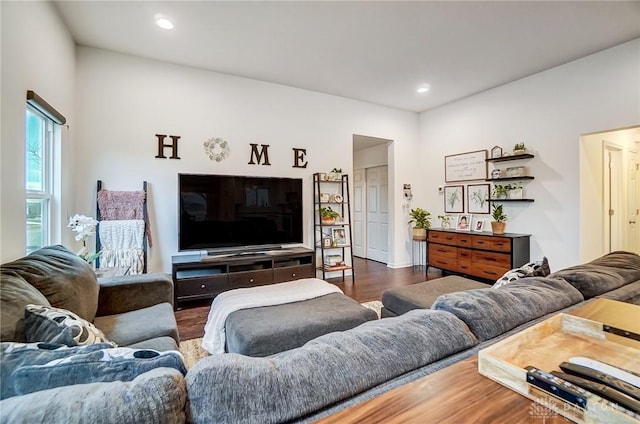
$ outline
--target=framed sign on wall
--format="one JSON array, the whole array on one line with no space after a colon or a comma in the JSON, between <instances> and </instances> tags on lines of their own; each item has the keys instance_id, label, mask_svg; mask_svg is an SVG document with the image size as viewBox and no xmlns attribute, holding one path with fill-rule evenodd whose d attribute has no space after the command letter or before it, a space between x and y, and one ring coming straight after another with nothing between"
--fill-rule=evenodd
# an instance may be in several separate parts
<instances>
[{"instance_id":1,"label":"framed sign on wall","mask_svg":"<svg viewBox=\"0 0 640 424\"><path fill-rule=\"evenodd\" d=\"M445 183L454 182L476 180L483 180L487 178L487 150L480 150L476 151L445 156Z\"/></svg>"}]
</instances>

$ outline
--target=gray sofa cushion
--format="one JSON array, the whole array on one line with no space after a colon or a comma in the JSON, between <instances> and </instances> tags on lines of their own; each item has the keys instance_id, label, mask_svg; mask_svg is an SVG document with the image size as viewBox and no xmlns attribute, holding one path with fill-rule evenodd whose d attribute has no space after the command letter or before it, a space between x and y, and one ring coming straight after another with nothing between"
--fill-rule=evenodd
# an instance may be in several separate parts
<instances>
[{"instance_id":1,"label":"gray sofa cushion","mask_svg":"<svg viewBox=\"0 0 640 424\"><path fill-rule=\"evenodd\" d=\"M640 280L632 283L625 285L619 288L595 297L609 299L621 301L638 305L640 305Z\"/></svg>"},{"instance_id":2,"label":"gray sofa cushion","mask_svg":"<svg viewBox=\"0 0 640 424\"><path fill-rule=\"evenodd\" d=\"M225 325L227 352L238 353L249 356L266 356L301 346L310 340L330 332L347 330L368 321L377 319L377 313L371 309L362 306L352 299L340 293L333 293L312 299L279 305L246 309L233 312L228 316Z\"/></svg>"},{"instance_id":3,"label":"gray sofa cushion","mask_svg":"<svg viewBox=\"0 0 640 424\"><path fill-rule=\"evenodd\" d=\"M439 297L433 305L432 309L447 311L452 313L465 322L480 341L488 340L501 334L519 325L546 314L570 306L583 300L581 293L564 280L546 277L530 277L518 280L498 289L479 289L447 294Z\"/></svg>"},{"instance_id":4,"label":"gray sofa cushion","mask_svg":"<svg viewBox=\"0 0 640 424\"><path fill-rule=\"evenodd\" d=\"M103 333L91 323L83 319L70 311L63 309L49 306L28 304L25 309L25 331L27 342L36 342L59 343L69 346L73 346L110 342Z\"/></svg>"},{"instance_id":5,"label":"gray sofa cushion","mask_svg":"<svg viewBox=\"0 0 640 424\"><path fill-rule=\"evenodd\" d=\"M548 277L565 279L580 291L586 300L587 299L597 296L636 281L640 280L640 256L634 253L621 251L616 251L603 256L588 263L574 266L553 273Z\"/></svg>"},{"instance_id":6,"label":"gray sofa cushion","mask_svg":"<svg viewBox=\"0 0 640 424\"><path fill-rule=\"evenodd\" d=\"M27 304L33 304L50 305L44 295L31 285L14 271L8 270L3 265L0 269L0 341L5 342L11 341L22 342L26 342L26 337L24 329L25 308Z\"/></svg>"},{"instance_id":7,"label":"gray sofa cushion","mask_svg":"<svg viewBox=\"0 0 640 424\"><path fill-rule=\"evenodd\" d=\"M94 321L95 326L102 330L107 338L119 346L127 346L150 339L166 336L172 337L175 341L179 343L179 338L176 320L173 311L173 307L168 303L162 303L149 307L119 314L101 317L96 317Z\"/></svg>"},{"instance_id":8,"label":"gray sofa cushion","mask_svg":"<svg viewBox=\"0 0 640 424\"><path fill-rule=\"evenodd\" d=\"M435 300L441 295L454 292L472 289L485 288L490 287L486 284L482 283L462 277L456 276L448 276L440 278L397 288L385 290L382 295L382 302L385 308L396 315L400 315L414 309L426 309L430 308Z\"/></svg>"},{"instance_id":9,"label":"gray sofa cushion","mask_svg":"<svg viewBox=\"0 0 640 424\"><path fill-rule=\"evenodd\" d=\"M350 330L327 334L311 341L299 348L283 352L267 358L255 358L234 354L212 355L201 360L189 371L186 378L189 396L188 411L194 423L271 423L288 421L344 399L429 363L475 345L477 341L465 324L449 313L430 310L417 310L398 317L368 322Z\"/></svg>"},{"instance_id":10,"label":"gray sofa cushion","mask_svg":"<svg viewBox=\"0 0 640 424\"><path fill-rule=\"evenodd\" d=\"M177 341L172 337L166 336L154 338L131 344L126 347L137 349L149 349L156 350L162 352L172 350L179 350L179 345Z\"/></svg>"},{"instance_id":11,"label":"gray sofa cushion","mask_svg":"<svg viewBox=\"0 0 640 424\"><path fill-rule=\"evenodd\" d=\"M179 352L159 352L151 350L140 350L128 348L113 348L109 345L94 345L72 348L42 349L43 344L24 344L2 343L0 347L2 362L3 380L9 380L2 383L3 398L63 386L96 382L121 381L130 381L139 375L152 369L164 367L178 369L182 374L186 374L182 356Z\"/></svg>"},{"instance_id":12,"label":"gray sofa cushion","mask_svg":"<svg viewBox=\"0 0 640 424\"><path fill-rule=\"evenodd\" d=\"M43 248L15 261L2 265L3 271L11 271L23 278L42 293L47 299L50 305L69 310L89 321L93 321L97 310L99 285L94 272L90 265L63 246L57 245ZM42 302L29 302L37 304Z\"/></svg>"},{"instance_id":13,"label":"gray sofa cushion","mask_svg":"<svg viewBox=\"0 0 640 424\"><path fill-rule=\"evenodd\" d=\"M186 387L183 375L178 370L167 368L158 368L145 373L128 382L94 383L61 387L32 393L7 399L0 401L0 424L45 424L54 423L77 424L88 423L105 424L140 423L169 424L180 424L185 422L184 406L186 401Z\"/></svg>"}]
</instances>

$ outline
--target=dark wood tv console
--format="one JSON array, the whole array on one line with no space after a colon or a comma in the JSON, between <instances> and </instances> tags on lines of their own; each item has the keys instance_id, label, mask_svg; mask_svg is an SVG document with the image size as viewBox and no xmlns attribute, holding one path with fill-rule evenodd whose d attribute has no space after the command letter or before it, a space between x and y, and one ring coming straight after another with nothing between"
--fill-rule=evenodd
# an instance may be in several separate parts
<instances>
[{"instance_id":1,"label":"dark wood tv console","mask_svg":"<svg viewBox=\"0 0 640 424\"><path fill-rule=\"evenodd\" d=\"M195 300L212 299L221 292L231 289L264 285L305 278L315 277L315 256L312 250L300 247L254 252L240 252L208 256L198 254L190 255L177 255L172 257L172 276L174 284L174 308L178 309L184 303Z\"/></svg>"}]
</instances>

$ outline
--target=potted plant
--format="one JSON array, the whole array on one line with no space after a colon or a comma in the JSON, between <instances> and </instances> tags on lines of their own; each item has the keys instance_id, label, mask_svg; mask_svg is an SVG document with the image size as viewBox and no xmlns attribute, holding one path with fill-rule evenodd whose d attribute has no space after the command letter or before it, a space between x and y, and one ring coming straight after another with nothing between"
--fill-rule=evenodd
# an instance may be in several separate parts
<instances>
[{"instance_id":1,"label":"potted plant","mask_svg":"<svg viewBox=\"0 0 640 424\"><path fill-rule=\"evenodd\" d=\"M319 209L321 220L321 224L324 225L331 225L335 224L336 220L336 219L340 217L339 213L335 211L329 206L330 207L322 207Z\"/></svg>"},{"instance_id":2,"label":"potted plant","mask_svg":"<svg viewBox=\"0 0 640 424\"><path fill-rule=\"evenodd\" d=\"M441 228L446 229L448 229L450 226L451 221L451 217L447 215L438 215L438 219L440 219L441 224Z\"/></svg>"},{"instance_id":3,"label":"potted plant","mask_svg":"<svg viewBox=\"0 0 640 424\"><path fill-rule=\"evenodd\" d=\"M493 220L491 223L492 229L493 234L504 234L505 230L507 216L503 213L503 205L494 203L492 206L492 213L491 213Z\"/></svg>"},{"instance_id":4,"label":"potted plant","mask_svg":"<svg viewBox=\"0 0 640 424\"><path fill-rule=\"evenodd\" d=\"M514 145L513 152L515 154L522 154L526 153L526 147L524 143L517 143Z\"/></svg>"},{"instance_id":5,"label":"potted plant","mask_svg":"<svg viewBox=\"0 0 640 424\"><path fill-rule=\"evenodd\" d=\"M411 209L409 214L412 219L407 224L414 224L412 232L412 238L415 240L426 240L426 231L430 226L430 212L427 211L421 208Z\"/></svg>"},{"instance_id":6,"label":"potted plant","mask_svg":"<svg viewBox=\"0 0 640 424\"><path fill-rule=\"evenodd\" d=\"M509 199L522 199L523 197L523 188L521 184L519 183L514 183L513 185L509 184L508 187L509 187L508 196Z\"/></svg>"},{"instance_id":7,"label":"potted plant","mask_svg":"<svg viewBox=\"0 0 640 424\"><path fill-rule=\"evenodd\" d=\"M505 199L509 196L508 195L510 189L510 185L509 184L505 185L496 184L493 188L493 198L496 199Z\"/></svg>"},{"instance_id":8,"label":"potted plant","mask_svg":"<svg viewBox=\"0 0 640 424\"><path fill-rule=\"evenodd\" d=\"M340 168L336 168L334 167L329 173L327 177L327 180L332 181L337 181L341 180L342 173L342 169Z\"/></svg>"}]
</instances>

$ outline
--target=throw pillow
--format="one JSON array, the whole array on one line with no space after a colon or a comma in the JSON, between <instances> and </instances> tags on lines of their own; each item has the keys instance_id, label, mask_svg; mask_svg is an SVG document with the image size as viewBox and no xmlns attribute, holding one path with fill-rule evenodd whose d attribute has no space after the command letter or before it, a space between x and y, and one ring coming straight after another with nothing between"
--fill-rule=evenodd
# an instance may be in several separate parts
<instances>
[{"instance_id":1,"label":"throw pillow","mask_svg":"<svg viewBox=\"0 0 640 424\"><path fill-rule=\"evenodd\" d=\"M492 287L497 289L517 280L523 278L536 276L545 277L550 274L550 269L547 258L543 257L541 261L527 263L518 268L508 271L499 279L496 282Z\"/></svg>"},{"instance_id":2,"label":"throw pillow","mask_svg":"<svg viewBox=\"0 0 640 424\"><path fill-rule=\"evenodd\" d=\"M64 309L48 306L28 304L25 309L25 333L27 342L37 342L58 343L70 346L78 346L109 342L103 332L91 323L81 318L72 312Z\"/></svg>"},{"instance_id":3,"label":"throw pillow","mask_svg":"<svg viewBox=\"0 0 640 424\"><path fill-rule=\"evenodd\" d=\"M154 350L123 348L111 348L109 344L70 347L43 343L24 344L18 343L1 343L0 348L0 360L2 376L2 398L25 394L47 389L63 386L96 382L129 381L150 370L163 367L175 369L186 375L182 354L176 351L159 352Z\"/></svg>"}]
</instances>

